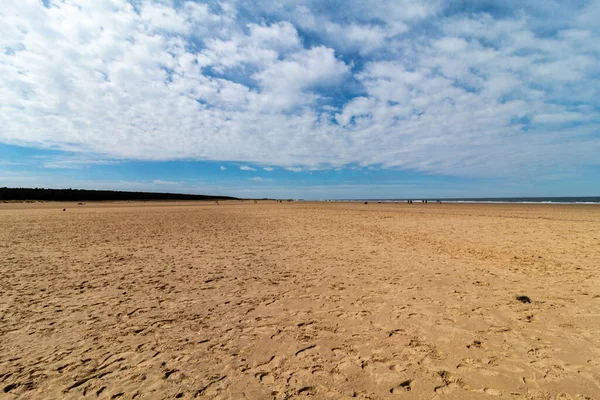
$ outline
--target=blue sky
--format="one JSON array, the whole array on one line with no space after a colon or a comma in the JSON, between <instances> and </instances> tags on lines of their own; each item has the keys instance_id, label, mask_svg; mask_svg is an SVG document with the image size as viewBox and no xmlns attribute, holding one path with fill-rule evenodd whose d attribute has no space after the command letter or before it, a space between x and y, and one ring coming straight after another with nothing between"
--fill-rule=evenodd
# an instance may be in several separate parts
<instances>
[{"instance_id":1,"label":"blue sky","mask_svg":"<svg viewBox=\"0 0 600 400\"><path fill-rule=\"evenodd\" d=\"M280 1L60 0L10 0L0 8L0 186L69 187L225 194L254 197L355 198L545 196L600 195L600 27L600 1L374 1Z\"/></svg>"}]
</instances>

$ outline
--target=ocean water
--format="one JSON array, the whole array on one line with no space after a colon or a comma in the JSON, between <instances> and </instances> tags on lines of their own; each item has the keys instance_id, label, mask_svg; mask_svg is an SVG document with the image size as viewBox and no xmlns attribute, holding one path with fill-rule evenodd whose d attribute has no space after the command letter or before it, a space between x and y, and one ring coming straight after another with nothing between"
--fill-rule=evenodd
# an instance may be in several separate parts
<instances>
[{"instance_id":1,"label":"ocean water","mask_svg":"<svg viewBox=\"0 0 600 400\"><path fill-rule=\"evenodd\" d=\"M438 201L449 203L514 203L537 204L600 204L600 196L589 196L587 197L520 197L498 198L419 198L379 199L359 199L337 200L329 200L332 201L371 202L406 202L412 199L414 203L419 203L425 200L431 203Z\"/></svg>"}]
</instances>

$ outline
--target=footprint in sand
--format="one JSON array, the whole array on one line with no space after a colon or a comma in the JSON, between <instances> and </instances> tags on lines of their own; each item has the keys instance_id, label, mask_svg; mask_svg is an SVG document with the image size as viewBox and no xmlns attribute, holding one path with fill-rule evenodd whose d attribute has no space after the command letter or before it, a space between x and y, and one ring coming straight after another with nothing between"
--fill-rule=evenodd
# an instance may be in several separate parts
<instances>
[{"instance_id":1,"label":"footprint in sand","mask_svg":"<svg viewBox=\"0 0 600 400\"><path fill-rule=\"evenodd\" d=\"M460 388L464 390L472 390L469 386L462 381L462 379L447 371L440 371L439 374L443 381L443 385L441 385L435 388L434 391L439 394L448 394L455 390L456 388Z\"/></svg>"},{"instance_id":2,"label":"footprint in sand","mask_svg":"<svg viewBox=\"0 0 600 400\"><path fill-rule=\"evenodd\" d=\"M259 379L259 380L262 384L271 385L275 383L275 379L273 375L271 373L267 372L262 372L255 374L255 377Z\"/></svg>"},{"instance_id":3,"label":"footprint in sand","mask_svg":"<svg viewBox=\"0 0 600 400\"><path fill-rule=\"evenodd\" d=\"M402 382L396 387L390 389L390 393L395 394L403 394L412 390L413 388L414 382L411 378Z\"/></svg>"},{"instance_id":4,"label":"footprint in sand","mask_svg":"<svg viewBox=\"0 0 600 400\"><path fill-rule=\"evenodd\" d=\"M295 353L295 356L298 356L308 351L309 350L316 348L317 346L313 344L313 345L308 346L299 350Z\"/></svg>"},{"instance_id":5,"label":"footprint in sand","mask_svg":"<svg viewBox=\"0 0 600 400\"><path fill-rule=\"evenodd\" d=\"M317 391L314 387L310 386L300 388L297 392L297 395L300 396L314 396L317 392Z\"/></svg>"},{"instance_id":6,"label":"footprint in sand","mask_svg":"<svg viewBox=\"0 0 600 400\"><path fill-rule=\"evenodd\" d=\"M485 388L484 391L486 394L494 396L501 396L501 392L499 390L491 388Z\"/></svg>"}]
</instances>

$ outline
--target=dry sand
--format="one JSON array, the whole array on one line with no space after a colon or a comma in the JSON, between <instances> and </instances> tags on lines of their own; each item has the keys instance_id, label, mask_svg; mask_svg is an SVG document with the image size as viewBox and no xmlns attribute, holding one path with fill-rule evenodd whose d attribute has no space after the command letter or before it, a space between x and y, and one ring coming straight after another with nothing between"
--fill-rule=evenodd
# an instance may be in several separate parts
<instances>
[{"instance_id":1,"label":"dry sand","mask_svg":"<svg viewBox=\"0 0 600 400\"><path fill-rule=\"evenodd\" d=\"M13 204L0 204L0 398L71 398L207 398L232 399L341 398L490 399L494 396L512 399L600 399L600 206L276 203L228 202L218 206L212 203ZM530 296L531 304L515 300L518 295Z\"/></svg>"}]
</instances>

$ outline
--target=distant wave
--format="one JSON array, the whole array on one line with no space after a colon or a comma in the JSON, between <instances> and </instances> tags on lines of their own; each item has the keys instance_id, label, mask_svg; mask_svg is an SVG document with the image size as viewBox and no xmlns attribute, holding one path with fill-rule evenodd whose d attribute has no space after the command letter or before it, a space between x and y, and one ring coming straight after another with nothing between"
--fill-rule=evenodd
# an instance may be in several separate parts
<instances>
[{"instance_id":1,"label":"distant wave","mask_svg":"<svg viewBox=\"0 0 600 400\"><path fill-rule=\"evenodd\" d=\"M509 201L511 200L503 201L497 201L475 200L444 200L444 202L451 203L475 203L498 204L600 204L600 201L539 201Z\"/></svg>"}]
</instances>

